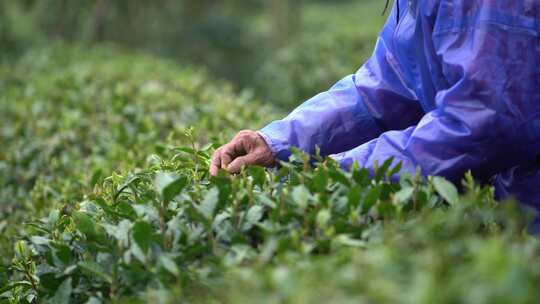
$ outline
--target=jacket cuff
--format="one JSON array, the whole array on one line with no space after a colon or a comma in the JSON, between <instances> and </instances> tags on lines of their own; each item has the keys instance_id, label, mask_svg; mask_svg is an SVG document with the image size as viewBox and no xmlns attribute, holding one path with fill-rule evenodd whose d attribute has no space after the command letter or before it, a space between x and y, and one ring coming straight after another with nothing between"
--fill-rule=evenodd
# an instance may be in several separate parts
<instances>
[{"instance_id":1,"label":"jacket cuff","mask_svg":"<svg viewBox=\"0 0 540 304\"><path fill-rule=\"evenodd\" d=\"M289 149L291 147L285 147L282 143L277 140L272 138L264 129L257 131L257 133L263 138L270 149L276 158L282 161L288 162L291 154L292 154Z\"/></svg>"},{"instance_id":2,"label":"jacket cuff","mask_svg":"<svg viewBox=\"0 0 540 304\"><path fill-rule=\"evenodd\" d=\"M349 171L354 163L354 161L350 158L345 157L345 152L342 153L334 154L329 155L328 157L333 160L337 162L341 168L342 169L345 171Z\"/></svg>"}]
</instances>

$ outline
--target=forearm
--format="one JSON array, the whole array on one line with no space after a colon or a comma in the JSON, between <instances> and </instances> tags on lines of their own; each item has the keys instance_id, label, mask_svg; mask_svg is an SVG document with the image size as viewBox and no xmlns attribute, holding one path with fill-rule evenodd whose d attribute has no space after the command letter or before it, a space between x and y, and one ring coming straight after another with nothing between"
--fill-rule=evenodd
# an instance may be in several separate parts
<instances>
[{"instance_id":1,"label":"forearm","mask_svg":"<svg viewBox=\"0 0 540 304\"><path fill-rule=\"evenodd\" d=\"M282 120L276 121L261 130L269 145L277 156L282 160L288 160L290 147L295 147L309 154L313 154L318 146L323 156L346 151L375 138L384 132L390 130L402 129L418 122L424 113L415 94L405 86L403 81L404 77L391 59L393 32L392 27L394 23L390 21L381 33L372 56L356 73L341 80L329 90L314 97L306 102Z\"/></svg>"},{"instance_id":2,"label":"forearm","mask_svg":"<svg viewBox=\"0 0 540 304\"><path fill-rule=\"evenodd\" d=\"M348 76L341 81L328 91L320 94L309 100L283 119L271 123L260 131L274 153L282 160L287 160L290 154L290 148L295 147L309 154L314 154L318 146L323 156L347 150L378 136L383 130L375 123L358 92L354 80L354 76Z\"/></svg>"}]
</instances>

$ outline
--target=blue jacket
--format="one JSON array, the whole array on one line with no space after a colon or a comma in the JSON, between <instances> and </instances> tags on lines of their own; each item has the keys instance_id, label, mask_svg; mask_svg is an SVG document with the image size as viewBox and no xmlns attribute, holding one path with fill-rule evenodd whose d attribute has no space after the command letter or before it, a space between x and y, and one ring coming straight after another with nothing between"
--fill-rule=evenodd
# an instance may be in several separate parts
<instances>
[{"instance_id":1,"label":"blue jacket","mask_svg":"<svg viewBox=\"0 0 540 304\"><path fill-rule=\"evenodd\" d=\"M290 155L289 148L296 147L313 154L318 146L322 155L331 155L346 169L356 162L361 166L370 169L376 161L380 163L391 157L403 164L403 171L413 173L420 167L424 175L441 175L457 183L469 169L478 179L493 182L500 198L514 194L523 202L540 205L540 0L399 0L399 17L396 4L379 37L372 57L354 74L344 78L327 91L317 95L300 106L284 119L273 122L260 131L279 159L286 161Z\"/></svg>"}]
</instances>

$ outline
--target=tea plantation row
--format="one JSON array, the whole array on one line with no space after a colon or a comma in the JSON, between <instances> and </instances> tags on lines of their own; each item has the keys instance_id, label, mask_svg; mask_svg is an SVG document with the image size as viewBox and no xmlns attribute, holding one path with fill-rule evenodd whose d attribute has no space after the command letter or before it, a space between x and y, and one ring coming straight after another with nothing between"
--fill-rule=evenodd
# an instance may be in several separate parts
<instances>
[{"instance_id":1,"label":"tea plantation row","mask_svg":"<svg viewBox=\"0 0 540 304\"><path fill-rule=\"evenodd\" d=\"M0 248L1 252L0 301L8 303L179 303L389 303L536 303L540 298L540 242L526 233L527 219L513 204L494 202L492 190L475 184L469 175L464 181L464 193L460 196L453 185L438 177L403 176L399 183L392 183L390 177L400 170L382 162L374 177L358 167L346 173L330 160L320 159L315 167L310 167L307 157L297 152L290 163L284 163L277 169L250 168L236 176L208 177L207 168L214 143L222 143L243 127L256 129L279 114L275 109L250 99L249 94L235 95L229 86L196 69L175 67L172 63L139 54L130 54L107 47L90 49L60 46L31 52L17 62L0 69L0 143Z\"/></svg>"}]
</instances>

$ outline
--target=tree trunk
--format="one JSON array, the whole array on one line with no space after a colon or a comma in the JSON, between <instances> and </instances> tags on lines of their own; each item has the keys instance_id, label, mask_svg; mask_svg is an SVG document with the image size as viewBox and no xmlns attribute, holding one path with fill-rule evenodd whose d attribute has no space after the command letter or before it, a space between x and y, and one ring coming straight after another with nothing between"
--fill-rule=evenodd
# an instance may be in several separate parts
<instances>
[{"instance_id":1,"label":"tree trunk","mask_svg":"<svg viewBox=\"0 0 540 304\"><path fill-rule=\"evenodd\" d=\"M199 19L207 13L210 8L216 4L216 0L183 0L183 12L184 18L189 19L187 20Z\"/></svg>"},{"instance_id":2,"label":"tree trunk","mask_svg":"<svg viewBox=\"0 0 540 304\"><path fill-rule=\"evenodd\" d=\"M107 7L107 3L103 0L97 0L94 6L92 16L92 28L91 39L93 43L99 42L104 40L105 32L105 16Z\"/></svg>"},{"instance_id":3,"label":"tree trunk","mask_svg":"<svg viewBox=\"0 0 540 304\"><path fill-rule=\"evenodd\" d=\"M269 3L269 12L271 17L272 27L272 44L276 47L281 47L288 44L294 37L297 33L301 25L301 0L271 0Z\"/></svg>"}]
</instances>

